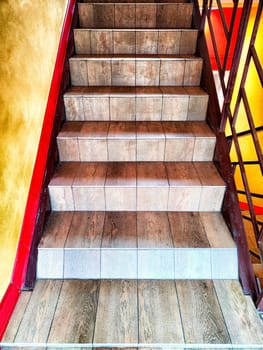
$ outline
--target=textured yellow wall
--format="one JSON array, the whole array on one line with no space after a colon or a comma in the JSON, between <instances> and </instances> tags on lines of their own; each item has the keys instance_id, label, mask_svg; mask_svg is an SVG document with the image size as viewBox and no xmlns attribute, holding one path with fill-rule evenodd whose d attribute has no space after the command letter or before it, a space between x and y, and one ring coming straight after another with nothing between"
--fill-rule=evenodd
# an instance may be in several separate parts
<instances>
[{"instance_id":1,"label":"textured yellow wall","mask_svg":"<svg viewBox=\"0 0 263 350\"><path fill-rule=\"evenodd\" d=\"M29 187L40 135L51 80L62 26L66 7L67 0L0 0L0 7L0 199L0 301L10 280L18 240Z\"/></svg>"}]
</instances>

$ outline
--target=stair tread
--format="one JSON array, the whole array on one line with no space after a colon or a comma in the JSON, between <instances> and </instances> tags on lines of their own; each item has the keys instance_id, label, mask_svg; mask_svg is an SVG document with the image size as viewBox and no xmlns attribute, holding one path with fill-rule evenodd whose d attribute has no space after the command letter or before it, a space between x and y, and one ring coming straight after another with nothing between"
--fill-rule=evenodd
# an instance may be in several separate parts
<instances>
[{"instance_id":1,"label":"stair tread","mask_svg":"<svg viewBox=\"0 0 263 350\"><path fill-rule=\"evenodd\" d=\"M69 60L69 61L78 60L92 60L96 61L105 60L133 60L137 61L141 60L145 61L146 60L180 60L189 60L202 61L204 60L200 57L193 55L179 55L157 54L91 54L79 54L72 56Z\"/></svg>"},{"instance_id":2,"label":"stair tread","mask_svg":"<svg viewBox=\"0 0 263 350\"><path fill-rule=\"evenodd\" d=\"M100 281L88 280L84 281L74 280L61 281L51 280L38 280L35 288L26 304L21 297L16 307L15 316L11 321L2 342L16 346L23 343L34 346L41 344L45 345L74 346L80 347L84 345L106 347L135 347L142 346L173 347L186 345L195 348L211 345L233 348L257 345L261 348L263 341L263 327L251 299L243 295L239 282L228 280L215 281L199 280L174 281L144 280L140 281L132 280L104 280ZM11 327L15 327L16 332L10 332ZM27 293L22 291L22 296Z\"/></svg>"},{"instance_id":3,"label":"stair tread","mask_svg":"<svg viewBox=\"0 0 263 350\"><path fill-rule=\"evenodd\" d=\"M191 18L193 8L193 4L189 3L169 3L171 2L163 3L150 2L152 3L143 2L134 4L130 3L121 4L110 3L100 4L96 3L90 4L86 3L82 3L78 6L80 22L80 27L101 27L112 28L116 27L127 28L131 28L135 27L142 28L152 28L159 27L163 28L176 27L190 28L192 23Z\"/></svg>"},{"instance_id":4,"label":"stair tread","mask_svg":"<svg viewBox=\"0 0 263 350\"><path fill-rule=\"evenodd\" d=\"M199 186L203 185L208 186L215 186L224 187L225 185L217 172L213 162L136 162L138 163L129 162L61 162L58 166L54 176L51 180L49 186L110 186L129 186L133 187L138 186Z\"/></svg>"},{"instance_id":5,"label":"stair tread","mask_svg":"<svg viewBox=\"0 0 263 350\"><path fill-rule=\"evenodd\" d=\"M157 32L155 31L162 32L194 32L198 33L198 30L193 28L181 28L183 29L177 28L149 28L145 29L139 28L74 28L74 31L77 32L84 32L88 31L95 32L99 31L112 32L145 32L143 31L152 32Z\"/></svg>"},{"instance_id":6,"label":"stair tread","mask_svg":"<svg viewBox=\"0 0 263 350\"><path fill-rule=\"evenodd\" d=\"M145 121L136 122L126 121L128 122L103 121L97 122L89 121L81 122L67 121L63 126L57 137L58 139L65 138L71 138L104 139L110 139L114 138L127 139L141 139L154 138L152 139L167 138L190 137L195 138L199 137L204 138L215 138L214 134L205 122L176 122L162 121L164 122L151 121L143 122Z\"/></svg>"},{"instance_id":7,"label":"stair tread","mask_svg":"<svg viewBox=\"0 0 263 350\"><path fill-rule=\"evenodd\" d=\"M169 86L145 86L141 87L137 86L84 86L75 86L68 89L68 90L64 95L65 97L76 96L90 95L94 97L95 96L105 95L108 96L138 95L148 95L153 96L160 95L186 95L209 96L202 88L195 86L191 87L187 87Z\"/></svg>"},{"instance_id":8,"label":"stair tread","mask_svg":"<svg viewBox=\"0 0 263 350\"><path fill-rule=\"evenodd\" d=\"M235 249L235 244L220 213L190 212L123 212L69 211L64 212L52 212L47 222L44 235L38 249L77 248L85 249L120 248L142 249L145 248L151 249L192 248L200 248L215 249L224 248Z\"/></svg>"},{"instance_id":9,"label":"stair tread","mask_svg":"<svg viewBox=\"0 0 263 350\"><path fill-rule=\"evenodd\" d=\"M133 29L129 28L120 29L96 28L82 28L74 30L74 38L76 54L128 54L132 55L137 54L177 54L184 55L189 54L193 55L196 51L196 46L198 31L195 29L157 29L153 28L145 29L137 28Z\"/></svg>"},{"instance_id":10,"label":"stair tread","mask_svg":"<svg viewBox=\"0 0 263 350\"><path fill-rule=\"evenodd\" d=\"M97 3L108 3L119 4L124 3L122 4L137 3L143 3L141 4L150 3L188 3L191 1L187 0L154 0L156 1L150 0L122 0L114 1L110 0L106 1L102 0L82 0L82 3Z\"/></svg>"}]
</instances>

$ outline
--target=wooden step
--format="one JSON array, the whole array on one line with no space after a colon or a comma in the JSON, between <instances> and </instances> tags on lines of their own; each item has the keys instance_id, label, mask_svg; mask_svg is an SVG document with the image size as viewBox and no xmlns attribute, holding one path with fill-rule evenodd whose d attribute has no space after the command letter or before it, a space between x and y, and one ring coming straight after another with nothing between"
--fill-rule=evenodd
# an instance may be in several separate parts
<instances>
[{"instance_id":1,"label":"wooden step","mask_svg":"<svg viewBox=\"0 0 263 350\"><path fill-rule=\"evenodd\" d=\"M109 0L105 0L107 1L101 0L81 0L81 3L112 3L116 4L121 3L188 3L191 1L187 0L149 0L115 0L117 1Z\"/></svg>"},{"instance_id":2,"label":"wooden step","mask_svg":"<svg viewBox=\"0 0 263 350\"><path fill-rule=\"evenodd\" d=\"M199 86L200 82L203 60L199 57L192 56L158 55L138 55L134 56L128 55L76 55L69 59L71 80L72 86Z\"/></svg>"},{"instance_id":3,"label":"wooden step","mask_svg":"<svg viewBox=\"0 0 263 350\"><path fill-rule=\"evenodd\" d=\"M238 279L237 253L235 245L225 224L220 213L190 212L101 212L71 211L69 212L53 212L48 220L43 237L38 250L37 278L41 279L46 278L71 279L69 278L92 279L124 278L131 279L231 279Z\"/></svg>"},{"instance_id":4,"label":"wooden step","mask_svg":"<svg viewBox=\"0 0 263 350\"><path fill-rule=\"evenodd\" d=\"M205 120L208 101L208 96L200 87L72 87L64 96L64 100L67 120L82 121L82 120L93 121L101 121L105 120L118 121L151 121L155 120L172 121L200 121Z\"/></svg>"},{"instance_id":5,"label":"wooden step","mask_svg":"<svg viewBox=\"0 0 263 350\"><path fill-rule=\"evenodd\" d=\"M140 3L79 3L78 6L80 27L85 28L148 28L191 28L192 20L193 3L146 3L142 2Z\"/></svg>"},{"instance_id":6,"label":"wooden step","mask_svg":"<svg viewBox=\"0 0 263 350\"><path fill-rule=\"evenodd\" d=\"M171 29L167 30L163 29L149 29L145 30L135 29L75 29L74 33L75 49L77 54L151 54L191 55L195 53L197 37L198 31L189 29Z\"/></svg>"},{"instance_id":7,"label":"wooden step","mask_svg":"<svg viewBox=\"0 0 263 350\"><path fill-rule=\"evenodd\" d=\"M66 122L63 127L57 138L60 161L168 161L212 161L216 138L205 122L116 122L113 121L109 122Z\"/></svg>"},{"instance_id":8,"label":"wooden step","mask_svg":"<svg viewBox=\"0 0 263 350\"><path fill-rule=\"evenodd\" d=\"M263 327L250 297L244 296L238 281L224 280L209 281L205 280L180 280L176 281L166 280L104 280L100 282L92 280L67 280L63 281L51 280L37 281L34 292L23 292L2 342L14 350L23 344L37 349L41 345L46 348L100 348L107 348L112 350L118 348L138 348L209 349L262 349L263 339Z\"/></svg>"},{"instance_id":9,"label":"wooden step","mask_svg":"<svg viewBox=\"0 0 263 350\"><path fill-rule=\"evenodd\" d=\"M138 211L220 211L225 189L225 185L211 162L111 162L61 162L58 167L56 172L49 185L49 193L53 210L77 210Z\"/></svg>"}]
</instances>

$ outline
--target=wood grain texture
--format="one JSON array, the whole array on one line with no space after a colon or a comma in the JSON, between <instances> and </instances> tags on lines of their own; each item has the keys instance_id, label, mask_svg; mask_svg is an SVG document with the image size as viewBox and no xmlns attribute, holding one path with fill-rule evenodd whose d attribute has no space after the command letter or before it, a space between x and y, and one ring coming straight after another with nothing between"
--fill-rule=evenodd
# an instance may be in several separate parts
<instances>
[{"instance_id":1,"label":"wood grain texture","mask_svg":"<svg viewBox=\"0 0 263 350\"><path fill-rule=\"evenodd\" d=\"M33 292L22 292L20 296L14 311L10 320L6 331L3 337L2 342L6 342L6 343L15 341L14 340L16 335L16 333L23 318L26 309L30 300L32 293Z\"/></svg>"},{"instance_id":2,"label":"wood grain texture","mask_svg":"<svg viewBox=\"0 0 263 350\"><path fill-rule=\"evenodd\" d=\"M227 325L231 340L233 344L259 344L263 345L263 327L262 322L256 312L255 307L250 297L244 296L239 281L215 280L214 283L222 311Z\"/></svg>"},{"instance_id":3,"label":"wood grain texture","mask_svg":"<svg viewBox=\"0 0 263 350\"><path fill-rule=\"evenodd\" d=\"M107 170L107 174L105 186L108 187L114 186L125 187L136 187L136 163L134 162L109 162L108 165Z\"/></svg>"},{"instance_id":4,"label":"wood grain texture","mask_svg":"<svg viewBox=\"0 0 263 350\"><path fill-rule=\"evenodd\" d=\"M183 331L182 329L178 304L176 293L175 285L173 281L164 281L151 280L147 281L138 281L138 288L139 312L139 342L143 344L159 344L180 343L184 343Z\"/></svg>"},{"instance_id":5,"label":"wood grain texture","mask_svg":"<svg viewBox=\"0 0 263 350\"><path fill-rule=\"evenodd\" d=\"M102 244L102 248L137 248L136 225L136 212L106 212L105 219L105 224L103 237Z\"/></svg>"},{"instance_id":6,"label":"wood grain texture","mask_svg":"<svg viewBox=\"0 0 263 350\"><path fill-rule=\"evenodd\" d=\"M30 301L25 311L23 319L19 326L17 334L15 338L15 342L32 343L42 343L47 341L48 336L54 315L57 302L61 288L62 282L60 281L45 280L37 281L34 291L31 296Z\"/></svg>"},{"instance_id":7,"label":"wood grain texture","mask_svg":"<svg viewBox=\"0 0 263 350\"><path fill-rule=\"evenodd\" d=\"M209 212L211 213L200 213L201 220L204 227L210 244L212 248L234 248L235 244L233 240L221 213L213 213Z\"/></svg>"},{"instance_id":8,"label":"wood grain texture","mask_svg":"<svg viewBox=\"0 0 263 350\"><path fill-rule=\"evenodd\" d=\"M74 212L73 218L69 232L65 247L68 248L99 248L101 245L104 223L104 216L105 216L104 212L89 212L83 211L85 212Z\"/></svg>"},{"instance_id":9,"label":"wood grain texture","mask_svg":"<svg viewBox=\"0 0 263 350\"><path fill-rule=\"evenodd\" d=\"M64 247L66 241L73 215L73 212L67 212L52 212L46 224L44 234L39 246L39 248L60 248Z\"/></svg>"},{"instance_id":10,"label":"wood grain texture","mask_svg":"<svg viewBox=\"0 0 263 350\"><path fill-rule=\"evenodd\" d=\"M137 281L117 280L113 281L109 280L101 282L99 299L94 338L94 343L100 343L110 345L110 344L133 343L138 344L138 331L137 298Z\"/></svg>"},{"instance_id":11,"label":"wood grain texture","mask_svg":"<svg viewBox=\"0 0 263 350\"><path fill-rule=\"evenodd\" d=\"M176 212L169 212L168 214L173 242L175 248L201 248L210 247L204 228L200 219L199 213L195 212L184 212L180 213Z\"/></svg>"},{"instance_id":12,"label":"wood grain texture","mask_svg":"<svg viewBox=\"0 0 263 350\"><path fill-rule=\"evenodd\" d=\"M231 343L224 320L214 289L212 281L186 280L188 281L176 281L176 285L182 320L185 338L186 343L193 344L199 343L200 344L229 344Z\"/></svg>"},{"instance_id":13,"label":"wood grain texture","mask_svg":"<svg viewBox=\"0 0 263 350\"><path fill-rule=\"evenodd\" d=\"M137 226L138 244L138 248L172 248L173 246L171 236L169 223L167 213L163 212L137 212Z\"/></svg>"},{"instance_id":14,"label":"wood grain texture","mask_svg":"<svg viewBox=\"0 0 263 350\"><path fill-rule=\"evenodd\" d=\"M62 282L63 284L52 326L48 340L49 343L74 343L78 344L85 343L92 343L95 321L98 299L98 282L90 280L89 281L70 280Z\"/></svg>"}]
</instances>

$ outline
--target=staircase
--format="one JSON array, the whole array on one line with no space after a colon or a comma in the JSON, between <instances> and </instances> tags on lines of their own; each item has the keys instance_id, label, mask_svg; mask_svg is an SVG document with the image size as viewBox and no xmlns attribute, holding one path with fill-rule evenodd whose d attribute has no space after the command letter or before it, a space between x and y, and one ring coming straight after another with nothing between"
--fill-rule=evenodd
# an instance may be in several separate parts
<instances>
[{"instance_id":1,"label":"staircase","mask_svg":"<svg viewBox=\"0 0 263 350\"><path fill-rule=\"evenodd\" d=\"M25 346L49 348L146 348L201 349L252 348L263 349L263 328L249 297L243 295L239 284L236 247L220 213L225 187L212 161L216 139L206 122L207 94L200 86L203 61L195 55L198 31L191 27L193 7L189 1L170 1L163 2L83 2L78 4L80 28L74 30L75 48L76 53L69 61L72 87L63 95L67 119L57 138L60 162L49 185L49 193L52 210L38 251L37 282L33 292L23 292L3 340L3 345L15 348Z\"/></svg>"}]
</instances>

